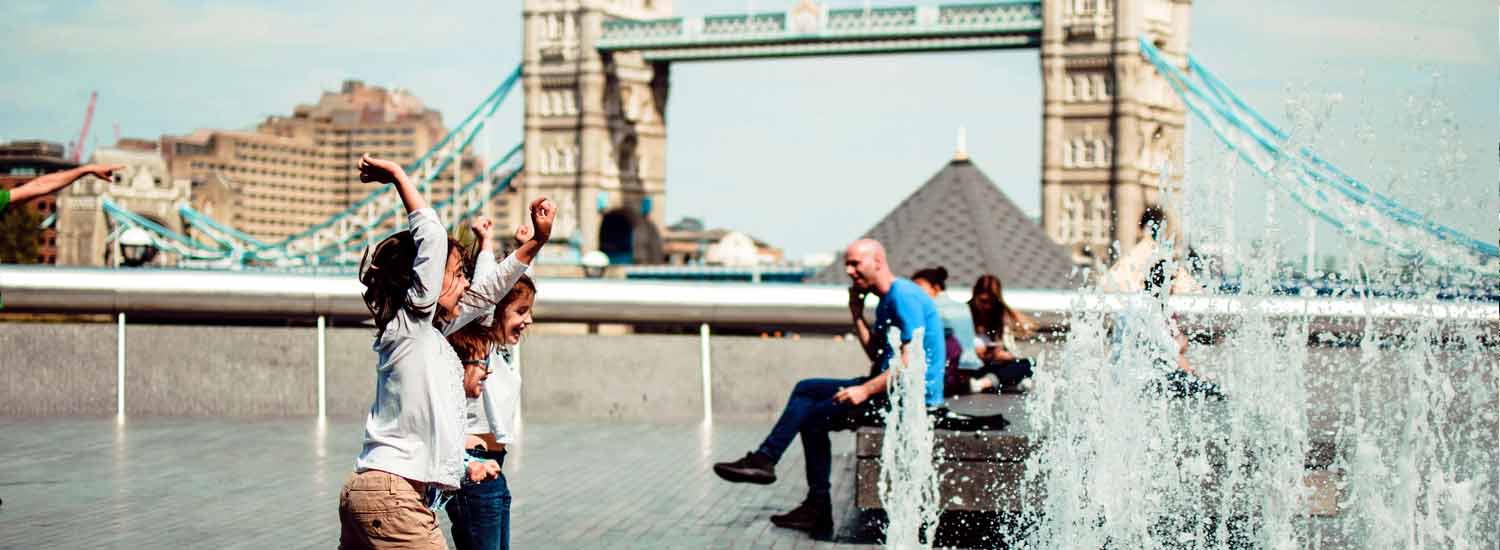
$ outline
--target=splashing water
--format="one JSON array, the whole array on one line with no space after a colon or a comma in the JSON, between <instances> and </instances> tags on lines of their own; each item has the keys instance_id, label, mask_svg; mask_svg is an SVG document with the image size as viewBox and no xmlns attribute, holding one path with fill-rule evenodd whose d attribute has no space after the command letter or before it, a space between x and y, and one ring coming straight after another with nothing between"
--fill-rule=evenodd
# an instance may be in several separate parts
<instances>
[{"instance_id":1,"label":"splashing water","mask_svg":"<svg viewBox=\"0 0 1500 550\"><path fill-rule=\"evenodd\" d=\"M893 360L891 364L888 392L890 404L881 450L881 476L879 482L879 494L890 521L886 529L886 547L894 549L928 548L932 544L938 523L938 494L939 480L934 461L934 433L926 407L925 394L926 359L921 346L923 329L919 328L914 331L905 365ZM893 327L888 335L891 349L900 350L902 346L899 329Z\"/></svg>"},{"instance_id":2,"label":"splashing water","mask_svg":"<svg viewBox=\"0 0 1500 550\"><path fill-rule=\"evenodd\" d=\"M1037 446L1026 462L1025 481L1043 488L1024 502L1022 526L1005 526L999 536L1015 547L1038 549L1107 548L1500 548L1500 358L1496 304L1483 298L1440 298L1466 278L1350 241L1339 243L1357 262L1357 279L1334 297L1295 298L1279 294L1291 270L1277 218L1287 201L1268 193L1262 246L1243 250L1233 232L1236 189L1264 183L1236 181L1238 162L1230 160L1218 180L1189 183L1185 204L1175 205L1197 248L1221 251L1219 260L1240 266L1237 292L1170 299L1083 291L1072 306L1060 352L1043 355L1024 408ZM1164 395L1157 380L1173 368L1177 353L1167 338L1173 315L1187 332L1207 336L1186 353L1195 372L1219 384L1224 400ZM1465 158L1445 125L1442 136L1401 136L1442 150L1435 162L1401 171L1390 183L1421 182L1403 197L1432 190L1431 181L1450 181ZM1401 289L1401 301L1369 297L1371 286ZM1309 116L1293 134L1314 136L1323 117ZM1181 256L1167 243L1153 260ZM1345 317L1315 314L1319 311L1345 310ZM1494 281L1472 283L1494 289Z\"/></svg>"}]
</instances>

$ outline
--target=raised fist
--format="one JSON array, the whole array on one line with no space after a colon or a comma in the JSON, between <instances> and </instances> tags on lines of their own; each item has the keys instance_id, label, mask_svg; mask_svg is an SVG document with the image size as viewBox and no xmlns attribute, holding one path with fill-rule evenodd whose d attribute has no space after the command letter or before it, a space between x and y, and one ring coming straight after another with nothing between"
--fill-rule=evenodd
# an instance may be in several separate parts
<instances>
[{"instance_id":1,"label":"raised fist","mask_svg":"<svg viewBox=\"0 0 1500 550\"><path fill-rule=\"evenodd\" d=\"M475 234L481 243L486 243L492 240L494 224L493 220L486 216L477 216L471 224L471 229Z\"/></svg>"},{"instance_id":2,"label":"raised fist","mask_svg":"<svg viewBox=\"0 0 1500 550\"><path fill-rule=\"evenodd\" d=\"M531 203L530 212L535 234L534 238L543 242L548 241L557 212L557 205L552 201L544 197L540 197Z\"/></svg>"},{"instance_id":3,"label":"raised fist","mask_svg":"<svg viewBox=\"0 0 1500 550\"><path fill-rule=\"evenodd\" d=\"M514 237L518 245L520 244L524 244L532 239L534 233L530 225L524 223L519 225L516 229Z\"/></svg>"},{"instance_id":4,"label":"raised fist","mask_svg":"<svg viewBox=\"0 0 1500 550\"><path fill-rule=\"evenodd\" d=\"M360 172L360 181L368 183L372 182L379 183L394 183L406 179L406 174L400 165L392 161L370 157L365 153L358 162L358 168Z\"/></svg>"}]
</instances>

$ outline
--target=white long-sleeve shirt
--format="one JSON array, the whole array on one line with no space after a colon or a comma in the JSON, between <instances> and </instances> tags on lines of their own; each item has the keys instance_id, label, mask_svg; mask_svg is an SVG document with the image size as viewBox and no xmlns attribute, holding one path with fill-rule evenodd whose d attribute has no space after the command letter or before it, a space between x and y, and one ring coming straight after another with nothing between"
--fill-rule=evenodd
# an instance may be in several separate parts
<instances>
[{"instance_id":1,"label":"white long-sleeve shirt","mask_svg":"<svg viewBox=\"0 0 1500 550\"><path fill-rule=\"evenodd\" d=\"M463 443L466 400L463 392L461 363L442 333L432 323L443 282L448 255L447 234L434 211L428 208L410 212L408 220L417 251L412 266L415 284L408 291L409 302L427 310L415 314L401 307L372 345L378 357L375 396L366 420L362 451L356 460L356 471L378 470L449 489L458 489L463 472Z\"/></svg>"},{"instance_id":2,"label":"white long-sleeve shirt","mask_svg":"<svg viewBox=\"0 0 1500 550\"><path fill-rule=\"evenodd\" d=\"M508 351L497 347L492 349L489 358L490 373L484 382L480 397L468 399L466 406L465 434L493 434L499 443L512 444L515 440L514 420L520 393L520 374ZM529 270L529 266L519 261L513 253L497 264L492 251L484 250L476 259L474 278L469 291L461 302L460 314L444 333L451 334L469 322L497 313L493 305L500 301ZM497 316L493 322L501 322Z\"/></svg>"}]
</instances>

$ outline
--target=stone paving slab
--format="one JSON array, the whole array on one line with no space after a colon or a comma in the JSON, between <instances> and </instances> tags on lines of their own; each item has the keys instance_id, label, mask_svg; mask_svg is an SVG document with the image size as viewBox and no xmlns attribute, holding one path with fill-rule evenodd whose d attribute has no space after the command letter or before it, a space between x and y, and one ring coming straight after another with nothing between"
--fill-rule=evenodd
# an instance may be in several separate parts
<instances>
[{"instance_id":1,"label":"stone paving slab","mask_svg":"<svg viewBox=\"0 0 1500 550\"><path fill-rule=\"evenodd\" d=\"M332 420L322 427L313 419L230 419L136 418L119 425L114 419L0 417L0 548L335 548L338 534L337 497L359 447L363 424L355 419ZM723 483L711 473L712 462L736 458L759 443L770 424L720 424L708 429L699 424L529 424L505 468L513 493L512 543L516 549L585 548L630 549L689 548L757 549L866 548L872 541L854 539L852 507L852 440L849 434L834 435L836 510L852 511L839 522L841 542L821 543L770 525L766 517L794 507L806 492L800 446L794 444L777 470L781 481L769 487Z\"/></svg>"}]
</instances>

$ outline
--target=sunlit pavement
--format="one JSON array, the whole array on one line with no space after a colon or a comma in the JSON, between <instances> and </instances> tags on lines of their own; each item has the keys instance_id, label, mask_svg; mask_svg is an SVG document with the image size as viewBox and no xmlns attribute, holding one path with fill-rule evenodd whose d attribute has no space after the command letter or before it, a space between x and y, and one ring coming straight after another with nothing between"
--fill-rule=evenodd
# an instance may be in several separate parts
<instances>
[{"instance_id":1,"label":"sunlit pavement","mask_svg":"<svg viewBox=\"0 0 1500 550\"><path fill-rule=\"evenodd\" d=\"M338 537L337 496L359 448L363 425L356 419L335 419L322 428L312 419L202 419L136 418L119 425L114 419L0 418L0 548L334 548ZM781 481L769 487L723 483L711 473L711 462L738 458L759 443L769 423L721 423L709 430L698 424L549 424L525 423L522 440L505 465L513 493L512 542L515 548L836 548L870 546L867 536L854 544L852 496L852 435L834 434L834 489L842 543L817 543L800 533L772 527L767 517L794 507L806 492L800 445L794 444L776 471Z\"/></svg>"}]
</instances>

